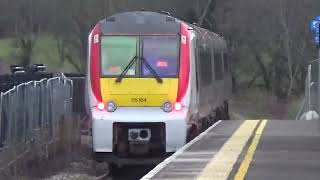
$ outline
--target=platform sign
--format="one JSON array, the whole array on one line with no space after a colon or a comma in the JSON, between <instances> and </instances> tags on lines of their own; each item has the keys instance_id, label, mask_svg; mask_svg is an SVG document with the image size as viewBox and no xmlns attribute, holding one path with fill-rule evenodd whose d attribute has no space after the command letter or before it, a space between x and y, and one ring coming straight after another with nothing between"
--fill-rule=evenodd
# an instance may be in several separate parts
<instances>
[{"instance_id":1,"label":"platform sign","mask_svg":"<svg viewBox=\"0 0 320 180\"><path fill-rule=\"evenodd\" d=\"M310 26L310 28L313 34L314 40L314 41L318 47L319 49L320 47L320 16L318 16L314 19L316 20L311 21Z\"/></svg>"}]
</instances>

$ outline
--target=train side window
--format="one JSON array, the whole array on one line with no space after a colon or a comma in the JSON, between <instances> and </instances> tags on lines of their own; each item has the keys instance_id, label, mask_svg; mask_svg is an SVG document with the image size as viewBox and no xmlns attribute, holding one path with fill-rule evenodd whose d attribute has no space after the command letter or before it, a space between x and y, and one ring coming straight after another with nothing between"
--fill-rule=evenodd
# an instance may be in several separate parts
<instances>
[{"instance_id":1,"label":"train side window","mask_svg":"<svg viewBox=\"0 0 320 180\"><path fill-rule=\"evenodd\" d=\"M196 76L196 83L197 93L199 90L199 85L200 81L199 74L199 48L197 47L195 49L196 54L195 55L196 58L195 59ZM197 41L197 45L198 47L198 39Z\"/></svg>"},{"instance_id":2,"label":"train side window","mask_svg":"<svg viewBox=\"0 0 320 180\"><path fill-rule=\"evenodd\" d=\"M212 78L212 73L211 66L212 68L211 60L211 56L210 49L206 47L201 47L200 50L200 59L201 75L201 84L205 86L207 86L211 84Z\"/></svg>"},{"instance_id":3,"label":"train side window","mask_svg":"<svg viewBox=\"0 0 320 180\"><path fill-rule=\"evenodd\" d=\"M227 53L223 53L224 65L224 72L229 72L229 62L228 58Z\"/></svg>"},{"instance_id":4,"label":"train side window","mask_svg":"<svg viewBox=\"0 0 320 180\"><path fill-rule=\"evenodd\" d=\"M215 76L215 80L222 80L223 78L223 66L222 57L221 53L215 53L214 58L214 64Z\"/></svg>"}]
</instances>

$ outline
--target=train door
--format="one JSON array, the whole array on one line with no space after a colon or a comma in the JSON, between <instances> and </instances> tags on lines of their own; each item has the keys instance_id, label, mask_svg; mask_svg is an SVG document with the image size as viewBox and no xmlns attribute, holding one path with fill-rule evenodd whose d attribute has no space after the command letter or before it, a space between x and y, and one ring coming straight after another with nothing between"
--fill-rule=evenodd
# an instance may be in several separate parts
<instances>
[{"instance_id":1,"label":"train door","mask_svg":"<svg viewBox=\"0 0 320 180\"><path fill-rule=\"evenodd\" d=\"M208 52L210 55L210 63L208 65L210 69L210 74L209 74L211 77L210 88L209 92L210 96L210 111L213 111L215 108L215 102L217 98L217 93L216 95L217 87L214 81L215 76L214 75L214 40L213 36L208 36L207 41L207 42L209 46Z\"/></svg>"},{"instance_id":2,"label":"train door","mask_svg":"<svg viewBox=\"0 0 320 180\"><path fill-rule=\"evenodd\" d=\"M198 68L196 61L198 60L197 36L195 31L190 31L191 35L190 42L190 50L191 48L190 55L190 64L191 68L190 69L190 84L191 90L190 109L192 110L193 116L195 116L196 117L199 110L198 108L199 98L199 84L198 77L199 77L197 68Z\"/></svg>"},{"instance_id":3,"label":"train door","mask_svg":"<svg viewBox=\"0 0 320 180\"><path fill-rule=\"evenodd\" d=\"M205 81L203 73L204 73L203 68L204 64L203 57L204 59L203 52L203 46L205 42L202 36L202 33L198 30L196 30L196 58L195 62L196 68L196 77L197 83L196 81L197 87L197 96L199 112L199 116L201 117L206 116L206 107L207 105L206 100L207 102L206 90Z\"/></svg>"},{"instance_id":4,"label":"train door","mask_svg":"<svg viewBox=\"0 0 320 180\"><path fill-rule=\"evenodd\" d=\"M200 111L201 101L201 86L200 82L201 78L199 73L200 71L199 60L200 62L200 54L199 50L200 44L199 35L198 31L196 31L195 36L195 62L194 60L195 66L196 83L196 93L197 103L198 111Z\"/></svg>"},{"instance_id":5,"label":"train door","mask_svg":"<svg viewBox=\"0 0 320 180\"><path fill-rule=\"evenodd\" d=\"M223 62L223 58L222 53L220 48L216 48L214 52L214 63L215 81L216 87L217 97L216 101L217 105L221 105L223 103L224 87L224 77Z\"/></svg>"},{"instance_id":6,"label":"train door","mask_svg":"<svg viewBox=\"0 0 320 180\"><path fill-rule=\"evenodd\" d=\"M211 103L211 110L214 110L216 106L217 92L217 84L215 82L215 74L214 65L215 67L214 62L214 50L215 44L214 40L216 40L212 37L210 38L211 46L210 50L211 58L211 68L212 74L211 72L212 76L211 89L211 94L212 98Z\"/></svg>"},{"instance_id":7,"label":"train door","mask_svg":"<svg viewBox=\"0 0 320 180\"><path fill-rule=\"evenodd\" d=\"M224 87L225 91L224 92L223 90L224 94L225 99L229 99L231 94L231 89L232 87L231 80L230 63L226 50L225 50L222 55L223 55L223 59L224 79ZM229 91L226 91L227 90Z\"/></svg>"}]
</instances>

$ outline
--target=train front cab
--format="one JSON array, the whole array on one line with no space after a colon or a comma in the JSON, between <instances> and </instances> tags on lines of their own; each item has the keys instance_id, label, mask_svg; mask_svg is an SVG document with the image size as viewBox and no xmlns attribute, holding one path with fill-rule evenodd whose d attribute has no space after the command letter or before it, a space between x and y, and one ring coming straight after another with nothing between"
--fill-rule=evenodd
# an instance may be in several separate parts
<instances>
[{"instance_id":1,"label":"train front cab","mask_svg":"<svg viewBox=\"0 0 320 180\"><path fill-rule=\"evenodd\" d=\"M99 25L93 30L90 37L91 49L89 54L91 68L89 69L88 88L93 90L90 101L91 107L93 144L93 150L96 154L98 158L120 164L137 164L158 163L157 158L163 159L169 153L175 152L186 143L187 135L188 108L190 100L190 37L187 25L181 23L181 34L135 35L107 35L99 32ZM98 75L92 72L101 71ZM98 64L100 65L99 69L95 69Z\"/></svg>"}]
</instances>

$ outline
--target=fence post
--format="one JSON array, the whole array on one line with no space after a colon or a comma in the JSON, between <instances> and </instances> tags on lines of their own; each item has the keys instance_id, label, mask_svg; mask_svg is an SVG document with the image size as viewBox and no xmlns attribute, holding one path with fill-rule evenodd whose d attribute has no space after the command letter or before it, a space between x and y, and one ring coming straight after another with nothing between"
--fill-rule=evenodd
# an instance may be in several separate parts
<instances>
[{"instance_id":1,"label":"fence post","mask_svg":"<svg viewBox=\"0 0 320 180\"><path fill-rule=\"evenodd\" d=\"M16 86L14 86L13 89L9 90L7 94L8 98L8 110L7 115L8 113L7 119L8 123L7 121L7 147L10 148L12 147L14 139L12 136L15 134L13 134L14 132L14 128L13 115L12 111L13 107L13 103L12 96L13 98L12 92L16 91Z\"/></svg>"},{"instance_id":2,"label":"fence post","mask_svg":"<svg viewBox=\"0 0 320 180\"><path fill-rule=\"evenodd\" d=\"M317 106L318 104L317 113L320 114L320 104L319 106L320 100L320 60L318 60L318 73L317 71L318 75L318 83L317 81L318 85L317 83L318 92L317 97L318 97L317 102L318 100ZM318 46L318 59L320 59L320 49ZM320 25L319 28L320 30Z\"/></svg>"},{"instance_id":3,"label":"fence post","mask_svg":"<svg viewBox=\"0 0 320 180\"><path fill-rule=\"evenodd\" d=\"M3 92L0 92L0 131L2 130L2 106L3 108L2 102L3 96ZM3 142L1 142L2 136L1 138L2 133L0 132L0 143L1 143ZM0 149L2 145L0 144Z\"/></svg>"},{"instance_id":4,"label":"fence post","mask_svg":"<svg viewBox=\"0 0 320 180\"><path fill-rule=\"evenodd\" d=\"M306 93L307 102L308 108L307 106L307 111L308 113L311 109L311 67L312 69L311 65L308 66L307 79L307 86L306 84L307 88L306 90L307 95Z\"/></svg>"}]
</instances>

